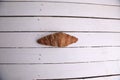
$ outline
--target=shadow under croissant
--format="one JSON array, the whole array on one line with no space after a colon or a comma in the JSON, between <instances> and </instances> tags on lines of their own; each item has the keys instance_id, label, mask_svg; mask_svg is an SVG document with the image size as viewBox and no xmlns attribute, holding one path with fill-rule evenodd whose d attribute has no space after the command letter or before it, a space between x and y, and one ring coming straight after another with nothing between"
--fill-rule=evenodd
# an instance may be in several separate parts
<instances>
[{"instance_id":1,"label":"shadow under croissant","mask_svg":"<svg viewBox=\"0 0 120 80\"><path fill-rule=\"evenodd\" d=\"M62 32L58 32L58 33L51 34L41 38L37 40L38 43L44 45L58 47L65 47L69 45L77 42L78 40L79 39L75 37L68 34Z\"/></svg>"}]
</instances>

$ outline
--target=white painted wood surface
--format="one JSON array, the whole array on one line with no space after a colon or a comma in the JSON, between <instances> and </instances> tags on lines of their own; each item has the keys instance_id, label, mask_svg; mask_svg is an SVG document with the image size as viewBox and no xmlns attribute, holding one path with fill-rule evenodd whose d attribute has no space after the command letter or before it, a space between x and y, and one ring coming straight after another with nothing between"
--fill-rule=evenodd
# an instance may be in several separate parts
<instances>
[{"instance_id":1,"label":"white painted wood surface","mask_svg":"<svg viewBox=\"0 0 120 80\"><path fill-rule=\"evenodd\" d=\"M32 2L37 1L50 2L63 2L70 3L68 2L77 3L86 3L99 4L110 5L120 5L119 2L120 4L120 1L118 0L0 0L3 1L34 1Z\"/></svg>"},{"instance_id":2,"label":"white painted wood surface","mask_svg":"<svg viewBox=\"0 0 120 80\"><path fill-rule=\"evenodd\" d=\"M0 31L106 31L110 32L108 31L115 32L120 32L120 20L104 19L100 19L84 18L69 18L53 17L0 17Z\"/></svg>"},{"instance_id":3,"label":"white painted wood surface","mask_svg":"<svg viewBox=\"0 0 120 80\"><path fill-rule=\"evenodd\" d=\"M67 47L83 47L81 46L85 47L98 46L98 47L100 46L105 47L103 46L107 47L111 47L114 46L112 47L116 46L116 47L120 46L120 33L75 33L65 32L68 34L75 36L79 39L78 42L75 43L70 45L70 46ZM52 32L50 33L51 32L46 33L48 32L41 32L43 33L38 32L36 33L1 33L0 36L1 37L0 42L0 47L49 47L51 46L46 46L38 44L37 41L40 38L49 34L52 34Z\"/></svg>"},{"instance_id":4,"label":"white painted wood surface","mask_svg":"<svg viewBox=\"0 0 120 80\"><path fill-rule=\"evenodd\" d=\"M1 54L0 55L0 63L31 63L50 64L54 63L52 64L64 64L81 63L89 63L106 62L119 61L120 59L119 48L86 48L88 49L84 48L70 48L72 49L66 48L55 48L57 49L51 48L44 48L28 49L21 49L17 48L19 49L0 49ZM73 52L74 50L74 54Z\"/></svg>"},{"instance_id":5,"label":"white painted wood surface","mask_svg":"<svg viewBox=\"0 0 120 80\"><path fill-rule=\"evenodd\" d=\"M43 0L1 0L0 3L0 80L26 80L47 79L70 78L82 77L86 77L106 75L120 74L120 36L120 0ZM65 48L59 48L49 47L37 44L36 40L39 38L51 33L53 33L56 31L62 31L79 38L78 42L69 46ZM120 75L116 76L102 77L83 79L76 79L79 80L120 80ZM71 80L76 80L75 78Z\"/></svg>"},{"instance_id":6,"label":"white painted wood surface","mask_svg":"<svg viewBox=\"0 0 120 80\"><path fill-rule=\"evenodd\" d=\"M119 66L115 63L108 63L109 66L106 66L106 62L102 63L89 63L73 64L64 64L60 65L62 64L48 65L50 64L46 65L47 64L43 65L17 65L18 64L14 65L0 65L1 73L2 77L7 80L9 79L10 80L27 80L36 79L34 80L39 79L55 79L55 78L57 79L62 77L63 78L67 78L82 77L102 75L108 75L111 71L111 73L115 74L119 73ZM11 72L14 74L9 74L9 72ZM114 67L111 66L115 65L114 66ZM110 67L112 68L109 68ZM5 77L6 76L8 77Z\"/></svg>"},{"instance_id":7,"label":"white painted wood surface","mask_svg":"<svg viewBox=\"0 0 120 80\"><path fill-rule=\"evenodd\" d=\"M38 2L1 2L0 5L0 16L78 16L95 17L111 18L120 18L120 7L110 6L95 5L81 4L64 3L54 3ZM104 8L104 12L103 10ZM75 7L72 7L73 6Z\"/></svg>"}]
</instances>

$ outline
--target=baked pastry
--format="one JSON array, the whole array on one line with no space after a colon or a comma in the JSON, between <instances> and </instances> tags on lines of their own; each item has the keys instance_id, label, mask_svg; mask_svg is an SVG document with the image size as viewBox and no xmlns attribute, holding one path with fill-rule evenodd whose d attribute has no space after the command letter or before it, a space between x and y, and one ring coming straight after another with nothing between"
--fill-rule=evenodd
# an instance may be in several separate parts
<instances>
[{"instance_id":1,"label":"baked pastry","mask_svg":"<svg viewBox=\"0 0 120 80\"><path fill-rule=\"evenodd\" d=\"M41 38L36 41L40 44L51 46L60 47L65 47L73 43L76 43L78 40L79 39L75 37L68 34L62 32L58 32L58 33L51 34Z\"/></svg>"}]
</instances>

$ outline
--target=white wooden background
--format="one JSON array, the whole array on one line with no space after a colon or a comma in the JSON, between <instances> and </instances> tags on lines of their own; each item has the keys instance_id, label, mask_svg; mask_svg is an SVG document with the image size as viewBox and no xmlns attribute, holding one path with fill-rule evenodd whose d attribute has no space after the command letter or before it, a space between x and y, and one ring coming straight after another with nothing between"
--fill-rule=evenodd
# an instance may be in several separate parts
<instances>
[{"instance_id":1,"label":"white wooden background","mask_svg":"<svg viewBox=\"0 0 120 80\"><path fill-rule=\"evenodd\" d=\"M59 79L65 79L69 78L69 80L120 80L120 0L0 0L0 80L28 80ZM79 38L78 42L69 46L65 48L57 48L40 45L36 43L37 39L51 33L57 32L58 31L62 31L71 35L73 35Z\"/></svg>"}]
</instances>

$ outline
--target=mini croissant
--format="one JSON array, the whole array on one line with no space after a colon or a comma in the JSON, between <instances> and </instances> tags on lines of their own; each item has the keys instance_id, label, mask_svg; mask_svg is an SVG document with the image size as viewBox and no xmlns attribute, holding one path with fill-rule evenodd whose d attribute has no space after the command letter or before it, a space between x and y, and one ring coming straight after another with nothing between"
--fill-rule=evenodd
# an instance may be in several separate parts
<instances>
[{"instance_id":1,"label":"mini croissant","mask_svg":"<svg viewBox=\"0 0 120 80\"><path fill-rule=\"evenodd\" d=\"M59 32L57 33L51 34L46 36L39 39L38 40L37 42L40 44L51 46L60 47L65 47L73 43L76 43L78 40L79 39L75 37L64 33L63 32Z\"/></svg>"}]
</instances>

